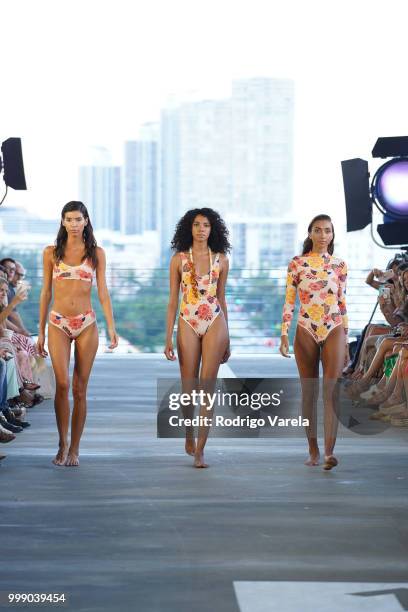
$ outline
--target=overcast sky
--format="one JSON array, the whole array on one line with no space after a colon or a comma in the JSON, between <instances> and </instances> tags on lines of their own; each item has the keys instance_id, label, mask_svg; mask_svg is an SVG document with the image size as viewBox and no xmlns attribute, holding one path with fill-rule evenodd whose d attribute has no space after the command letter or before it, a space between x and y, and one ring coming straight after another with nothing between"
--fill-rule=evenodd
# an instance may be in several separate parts
<instances>
[{"instance_id":1,"label":"overcast sky","mask_svg":"<svg viewBox=\"0 0 408 612\"><path fill-rule=\"evenodd\" d=\"M232 78L258 77L291 77L295 82L295 206L302 220L322 211L331 213L339 226L345 222L340 160L359 156L368 159L377 136L408 135L406 48L407 3L403 0L281 1L172 0L168 1L45 0L1 1L1 56L0 139L21 135L29 191L25 192L10 191L5 205L21 205L44 216L56 216L65 202L77 196L77 167L86 157L89 145L105 145L120 153L122 141L136 136L141 123L158 119L159 111L171 94L182 97L185 92L196 90L206 97L228 95Z\"/></svg>"}]
</instances>

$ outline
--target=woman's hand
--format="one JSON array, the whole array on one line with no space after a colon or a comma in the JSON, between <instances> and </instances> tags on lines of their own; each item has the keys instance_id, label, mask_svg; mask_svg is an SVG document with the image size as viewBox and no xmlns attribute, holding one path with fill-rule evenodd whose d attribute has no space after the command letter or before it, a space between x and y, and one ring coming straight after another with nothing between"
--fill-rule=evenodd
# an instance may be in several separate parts
<instances>
[{"instance_id":1,"label":"woman's hand","mask_svg":"<svg viewBox=\"0 0 408 612\"><path fill-rule=\"evenodd\" d=\"M40 356L44 358L48 357L48 353L45 349L45 334L43 333L39 333L37 343L37 351Z\"/></svg>"},{"instance_id":2,"label":"woman's hand","mask_svg":"<svg viewBox=\"0 0 408 612\"><path fill-rule=\"evenodd\" d=\"M115 349L118 345L119 341L117 333L115 329L109 329L108 332L110 338L110 342L109 349Z\"/></svg>"},{"instance_id":3,"label":"woman's hand","mask_svg":"<svg viewBox=\"0 0 408 612\"><path fill-rule=\"evenodd\" d=\"M220 363L222 364L227 362L231 354L230 346L230 342L228 342L228 345Z\"/></svg>"},{"instance_id":4,"label":"woman's hand","mask_svg":"<svg viewBox=\"0 0 408 612\"><path fill-rule=\"evenodd\" d=\"M24 301L28 298L28 290L26 286L23 286L19 285L17 287L15 295L12 300L12 303L18 304Z\"/></svg>"},{"instance_id":5,"label":"woman's hand","mask_svg":"<svg viewBox=\"0 0 408 612\"><path fill-rule=\"evenodd\" d=\"M166 355L167 360L174 361L176 360L176 357L174 353L173 343L171 339L170 341L167 341L166 344L164 351L165 357Z\"/></svg>"},{"instance_id":6,"label":"woman's hand","mask_svg":"<svg viewBox=\"0 0 408 612\"><path fill-rule=\"evenodd\" d=\"M281 343L279 349L280 354L286 358L290 358L289 351L289 343L288 336L281 336Z\"/></svg>"}]
</instances>

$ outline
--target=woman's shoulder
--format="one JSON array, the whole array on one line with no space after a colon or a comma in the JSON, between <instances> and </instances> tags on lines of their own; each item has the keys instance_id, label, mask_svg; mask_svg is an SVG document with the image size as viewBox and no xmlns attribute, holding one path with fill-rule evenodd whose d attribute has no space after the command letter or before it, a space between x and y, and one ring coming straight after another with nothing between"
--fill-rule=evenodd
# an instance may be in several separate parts
<instances>
[{"instance_id":1,"label":"woman's shoulder","mask_svg":"<svg viewBox=\"0 0 408 612\"><path fill-rule=\"evenodd\" d=\"M303 264L305 260L305 256L301 255L296 255L289 261L288 266L288 268L292 270L293 269L297 268L298 266Z\"/></svg>"},{"instance_id":2,"label":"woman's shoulder","mask_svg":"<svg viewBox=\"0 0 408 612\"><path fill-rule=\"evenodd\" d=\"M180 267L186 260L186 254L182 251L177 251L171 256L170 263L170 268L176 268L180 269Z\"/></svg>"},{"instance_id":3,"label":"woman's shoulder","mask_svg":"<svg viewBox=\"0 0 408 612\"><path fill-rule=\"evenodd\" d=\"M44 248L43 253L44 259L50 261L54 261L55 257L54 256L54 249L55 249L54 245L49 245Z\"/></svg>"},{"instance_id":4,"label":"woman's shoulder","mask_svg":"<svg viewBox=\"0 0 408 612\"><path fill-rule=\"evenodd\" d=\"M179 262L187 257L187 254L183 251L176 251L172 256L170 260L171 262L176 261L174 262Z\"/></svg>"}]
</instances>

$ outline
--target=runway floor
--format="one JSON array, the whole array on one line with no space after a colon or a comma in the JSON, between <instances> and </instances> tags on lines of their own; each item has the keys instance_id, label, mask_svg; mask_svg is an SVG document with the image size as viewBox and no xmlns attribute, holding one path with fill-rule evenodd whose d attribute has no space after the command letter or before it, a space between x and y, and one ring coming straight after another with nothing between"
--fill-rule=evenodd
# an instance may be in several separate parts
<instances>
[{"instance_id":1,"label":"runway floor","mask_svg":"<svg viewBox=\"0 0 408 612\"><path fill-rule=\"evenodd\" d=\"M18 435L16 441L0 448L8 455L0 467L0 607L7 609L35 609L40 605L8 605L7 593L65 593L66 604L48 604L48 608L92 612L110 611L131 612L279 612L379 610L384 612L408 609L408 508L407 429L374 436L340 435L336 449L341 464L331 472L303 466L306 445L303 439L209 439L207 456L211 469L195 470L180 441L156 438L156 377L178 376L177 364L168 363L160 356L134 356L127 358L108 356L96 360L89 390L88 418L82 444L80 468L56 467L50 462L58 444L51 400L29 411L32 426ZM263 357L237 356L229 362L235 376L294 375L294 362Z\"/></svg>"}]
</instances>

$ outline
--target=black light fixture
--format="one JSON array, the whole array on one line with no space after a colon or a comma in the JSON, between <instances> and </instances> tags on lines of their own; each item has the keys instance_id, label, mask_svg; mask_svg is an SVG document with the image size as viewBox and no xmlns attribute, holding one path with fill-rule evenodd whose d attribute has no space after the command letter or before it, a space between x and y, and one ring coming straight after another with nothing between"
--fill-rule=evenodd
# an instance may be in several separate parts
<instances>
[{"instance_id":1,"label":"black light fixture","mask_svg":"<svg viewBox=\"0 0 408 612\"><path fill-rule=\"evenodd\" d=\"M369 182L370 175L367 161L360 159L347 160L342 162L342 170L346 204L347 224L347 231L353 231L361 229L372 223L372 210L374 205L380 211L383 216L384 223L377 226L377 231L385 245L408 246L408 137L384 137L377 140L372 152L373 158L393 158L379 167L374 176L370 187Z\"/></svg>"},{"instance_id":2,"label":"black light fixture","mask_svg":"<svg viewBox=\"0 0 408 612\"><path fill-rule=\"evenodd\" d=\"M8 186L16 190L27 190L22 153L21 138L9 138L2 143L1 147L2 157L0 154L0 175L3 170L3 178L6 185L6 191L4 196L0 203L2 204L7 194Z\"/></svg>"}]
</instances>

